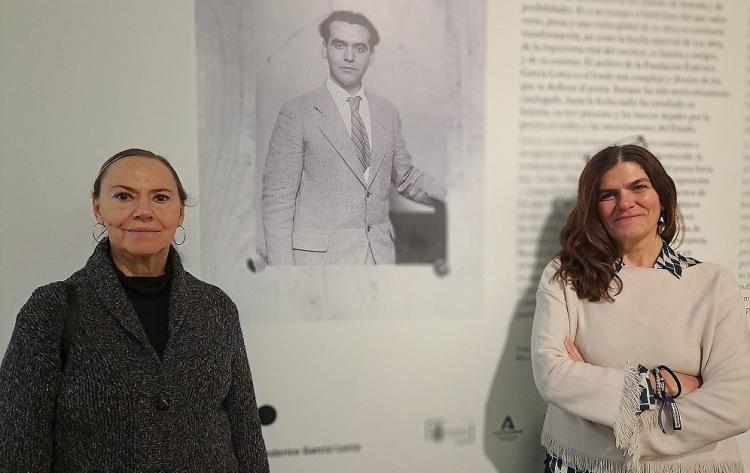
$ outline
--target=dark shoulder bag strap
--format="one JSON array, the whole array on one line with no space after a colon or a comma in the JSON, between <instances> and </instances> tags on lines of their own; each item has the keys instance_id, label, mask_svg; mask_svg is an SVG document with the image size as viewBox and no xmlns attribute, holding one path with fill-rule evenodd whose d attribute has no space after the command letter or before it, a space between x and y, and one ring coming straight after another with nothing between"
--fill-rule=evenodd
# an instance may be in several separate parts
<instances>
[{"instance_id":1,"label":"dark shoulder bag strap","mask_svg":"<svg viewBox=\"0 0 750 473\"><path fill-rule=\"evenodd\" d=\"M67 309L61 336L60 352L63 368L65 367L73 340L77 327L80 309L75 289L75 285L71 282L65 280L66 296L66 305Z\"/></svg>"}]
</instances>

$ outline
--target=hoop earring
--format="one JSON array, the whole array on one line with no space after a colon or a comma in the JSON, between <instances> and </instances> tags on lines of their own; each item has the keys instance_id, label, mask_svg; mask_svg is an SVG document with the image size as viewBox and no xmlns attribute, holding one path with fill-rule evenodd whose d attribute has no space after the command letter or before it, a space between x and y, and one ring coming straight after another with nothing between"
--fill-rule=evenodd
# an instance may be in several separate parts
<instances>
[{"instance_id":1,"label":"hoop earring","mask_svg":"<svg viewBox=\"0 0 750 473\"><path fill-rule=\"evenodd\" d=\"M106 238L106 228L102 222L96 222L92 228L92 237L98 244ZM96 228L101 225L100 229Z\"/></svg>"},{"instance_id":2,"label":"hoop earring","mask_svg":"<svg viewBox=\"0 0 750 473\"><path fill-rule=\"evenodd\" d=\"M178 246L179 246L185 243L187 235L186 231L182 225L179 225L176 230L182 229L182 238L179 242L175 240L175 237L173 237L173 243Z\"/></svg>"}]
</instances>

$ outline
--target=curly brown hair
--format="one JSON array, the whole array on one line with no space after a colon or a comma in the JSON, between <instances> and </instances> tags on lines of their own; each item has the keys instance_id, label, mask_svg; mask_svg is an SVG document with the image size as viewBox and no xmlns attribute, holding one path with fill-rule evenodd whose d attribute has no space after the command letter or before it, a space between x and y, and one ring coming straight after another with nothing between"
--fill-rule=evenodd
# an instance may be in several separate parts
<instances>
[{"instance_id":1,"label":"curly brown hair","mask_svg":"<svg viewBox=\"0 0 750 473\"><path fill-rule=\"evenodd\" d=\"M589 160L580 175L576 202L559 237L561 249L557 256L561 265L555 273L555 278L571 284L579 298L593 302L602 301L614 302L614 297L622 291L622 282L614 267L614 262L622 256L617 244L609 235L598 214L598 190L603 175L617 164L628 162L638 164L647 175L660 201L664 223L659 223L659 232L662 239L669 243L675 241L680 229L680 215L677 203L677 194L674 182L657 158L645 148L635 145L611 146L600 151Z\"/></svg>"}]
</instances>

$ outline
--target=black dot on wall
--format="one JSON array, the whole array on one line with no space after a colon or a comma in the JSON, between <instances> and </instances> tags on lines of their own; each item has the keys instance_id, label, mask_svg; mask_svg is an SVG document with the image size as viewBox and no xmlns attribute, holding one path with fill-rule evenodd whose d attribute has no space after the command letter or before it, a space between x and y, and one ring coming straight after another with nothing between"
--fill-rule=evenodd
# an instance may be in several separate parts
<instances>
[{"instance_id":1,"label":"black dot on wall","mask_svg":"<svg viewBox=\"0 0 750 473\"><path fill-rule=\"evenodd\" d=\"M271 424L275 421L277 417L277 413L274 407L270 405L262 405L258 410L259 415L261 424L265 426Z\"/></svg>"}]
</instances>

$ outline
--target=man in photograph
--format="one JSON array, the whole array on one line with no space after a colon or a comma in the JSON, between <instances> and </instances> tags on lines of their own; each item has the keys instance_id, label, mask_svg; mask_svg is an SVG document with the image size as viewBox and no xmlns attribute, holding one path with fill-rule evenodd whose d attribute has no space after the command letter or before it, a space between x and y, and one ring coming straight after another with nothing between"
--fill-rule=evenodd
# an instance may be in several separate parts
<instances>
[{"instance_id":1,"label":"man in photograph","mask_svg":"<svg viewBox=\"0 0 750 473\"><path fill-rule=\"evenodd\" d=\"M392 186L402 195L414 201L430 205L444 200L446 191L443 184L413 166L402 136L398 113L394 106L362 88L363 77L374 58L374 48L379 42L378 32L369 20L361 14L345 11L335 11L320 24L319 30L323 40L322 55L328 62L329 76L324 85L315 91L289 101L281 109L270 142L263 178L263 217L267 262L272 265L315 264L386 264L395 262L393 227L389 219L389 191Z\"/></svg>"}]
</instances>

